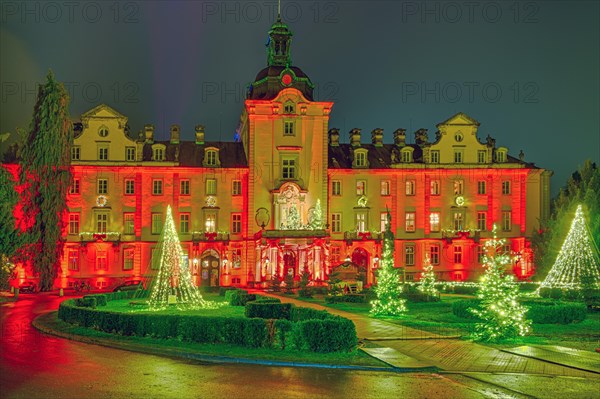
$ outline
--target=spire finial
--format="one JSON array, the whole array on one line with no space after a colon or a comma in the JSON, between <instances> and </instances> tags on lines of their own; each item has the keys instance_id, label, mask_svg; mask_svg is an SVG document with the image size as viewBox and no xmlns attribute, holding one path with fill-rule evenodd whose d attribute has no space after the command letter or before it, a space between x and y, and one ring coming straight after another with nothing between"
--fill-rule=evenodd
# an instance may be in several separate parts
<instances>
[{"instance_id":1,"label":"spire finial","mask_svg":"<svg viewBox=\"0 0 600 399\"><path fill-rule=\"evenodd\" d=\"M280 22L281 22L281 0L278 0L278 12L277 21Z\"/></svg>"}]
</instances>

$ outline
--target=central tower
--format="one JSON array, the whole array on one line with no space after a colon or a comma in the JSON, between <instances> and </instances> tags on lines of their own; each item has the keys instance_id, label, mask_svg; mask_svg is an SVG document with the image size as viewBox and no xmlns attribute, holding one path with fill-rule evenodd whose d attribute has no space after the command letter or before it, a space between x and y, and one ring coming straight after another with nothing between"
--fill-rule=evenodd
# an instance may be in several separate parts
<instances>
[{"instance_id":1,"label":"central tower","mask_svg":"<svg viewBox=\"0 0 600 399\"><path fill-rule=\"evenodd\" d=\"M255 237L254 248L248 247L247 264L255 266L249 281L263 282L271 278L274 273L299 275L307 266L315 277L324 278L326 260L324 244L326 219L322 221L323 229L311 230L307 227L311 222L319 200L322 214L327 215L327 136L329 116L333 103L313 101L313 85L307 75L299 68L291 65L291 44L292 32L279 16L277 20L271 27L267 47L267 66L258 73L255 80L250 86L241 119L240 136L251 168L248 176L248 238Z\"/></svg>"}]
</instances>

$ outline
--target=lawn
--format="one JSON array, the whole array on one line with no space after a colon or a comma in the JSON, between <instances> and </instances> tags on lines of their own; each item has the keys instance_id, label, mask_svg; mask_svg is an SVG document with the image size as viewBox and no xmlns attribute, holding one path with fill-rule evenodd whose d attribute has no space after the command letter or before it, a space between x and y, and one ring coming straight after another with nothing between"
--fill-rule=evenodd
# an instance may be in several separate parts
<instances>
[{"instance_id":1,"label":"lawn","mask_svg":"<svg viewBox=\"0 0 600 399\"><path fill-rule=\"evenodd\" d=\"M475 324L473 320L455 316L452 312L452 303L458 300L473 298L473 296L450 294L442 294L442 300L438 302L407 303L408 311L405 316L395 319L391 318L387 320L393 323L403 325L446 336L458 335L467 338L474 329ZM506 347L519 345L538 344L558 345L583 350L593 351L600 346L600 312L589 312L586 320L578 323L564 324L534 324L530 335L507 343L493 346ZM371 306L367 303L346 303L328 304L324 302L323 295L308 299L302 298L298 299L357 314L368 315Z\"/></svg>"}]
</instances>

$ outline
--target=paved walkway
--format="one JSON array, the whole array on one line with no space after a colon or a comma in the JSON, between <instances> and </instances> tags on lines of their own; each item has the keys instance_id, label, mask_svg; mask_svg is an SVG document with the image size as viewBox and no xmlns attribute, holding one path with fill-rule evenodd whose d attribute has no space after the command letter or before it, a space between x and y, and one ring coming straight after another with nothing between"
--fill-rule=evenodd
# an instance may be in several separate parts
<instances>
[{"instance_id":1,"label":"paved walkway","mask_svg":"<svg viewBox=\"0 0 600 399\"><path fill-rule=\"evenodd\" d=\"M500 350L487 346L468 341L453 339L380 320L335 309L285 296L276 296L284 302L294 303L298 306L307 307L322 310L350 319L354 322L359 338L371 341L375 341L379 346L400 352L395 356L393 351L387 350L380 351L382 356L378 356L378 351L371 351L371 355L385 362L397 367L414 368L418 365L424 368L435 366L446 372L475 372L536 374L581 377L600 379L600 375L595 373L566 366L569 360L565 357L562 362L560 356L555 354L554 359L557 364ZM268 293L256 291L262 295L275 296Z\"/></svg>"}]
</instances>

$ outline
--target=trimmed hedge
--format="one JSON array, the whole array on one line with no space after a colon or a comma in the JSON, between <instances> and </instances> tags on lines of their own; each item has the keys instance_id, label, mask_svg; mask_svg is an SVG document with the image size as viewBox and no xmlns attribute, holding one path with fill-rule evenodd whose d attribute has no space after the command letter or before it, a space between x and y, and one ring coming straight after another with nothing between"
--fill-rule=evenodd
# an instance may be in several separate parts
<instances>
[{"instance_id":1,"label":"trimmed hedge","mask_svg":"<svg viewBox=\"0 0 600 399\"><path fill-rule=\"evenodd\" d=\"M247 302L253 301L257 298L255 294L248 294L248 292L244 290L233 290L231 291L227 291L225 295L226 299L229 298L229 304L232 306L245 306Z\"/></svg>"},{"instance_id":2,"label":"trimmed hedge","mask_svg":"<svg viewBox=\"0 0 600 399\"><path fill-rule=\"evenodd\" d=\"M235 290L239 290L239 288L235 287L219 287L219 296L225 296L226 292L229 291Z\"/></svg>"},{"instance_id":3,"label":"trimmed hedge","mask_svg":"<svg viewBox=\"0 0 600 399\"><path fill-rule=\"evenodd\" d=\"M291 315L292 304L288 303L272 303L258 302L254 301L252 302L248 302L245 306L245 316L249 318L276 319L285 319L289 320Z\"/></svg>"},{"instance_id":4,"label":"trimmed hedge","mask_svg":"<svg viewBox=\"0 0 600 399\"><path fill-rule=\"evenodd\" d=\"M147 312L127 313L95 310L92 306L98 303L98 295L90 295L85 298L66 300L59 305L58 317L63 321L106 332L124 335L146 336L165 339L175 339L192 342L218 344L223 343L251 347L272 347L275 343L282 349L286 349L290 342L298 349L320 352L348 351L354 349L358 342L354 323L350 320L321 311L308 308L299 308L292 305L272 302L249 302L246 306L246 313L253 316L269 317L269 319L261 318L201 316ZM105 301L132 298L134 291L102 294ZM275 317L287 315L291 320ZM241 297L251 297L246 293L241 293ZM277 298L258 298L263 301Z\"/></svg>"},{"instance_id":5,"label":"trimmed hedge","mask_svg":"<svg viewBox=\"0 0 600 399\"><path fill-rule=\"evenodd\" d=\"M530 300L523 303L528 309L525 317L536 324L567 324L584 320L587 316L587 308L584 303L568 302L552 302L545 300ZM469 311L470 308L478 308L480 301L474 299L472 300L465 300L457 301L452 304L452 310L454 315L458 317L479 320L474 314Z\"/></svg>"},{"instance_id":6,"label":"trimmed hedge","mask_svg":"<svg viewBox=\"0 0 600 399\"><path fill-rule=\"evenodd\" d=\"M256 298L253 302L258 303L281 303L281 300L278 298L264 296L257 294L256 295L255 294Z\"/></svg>"},{"instance_id":7,"label":"trimmed hedge","mask_svg":"<svg viewBox=\"0 0 600 399\"><path fill-rule=\"evenodd\" d=\"M586 319L587 315L587 307L584 303L564 302L557 302L559 303L545 305L539 304L531 305L526 315L527 318L531 319L533 323L542 324L568 324Z\"/></svg>"}]
</instances>

